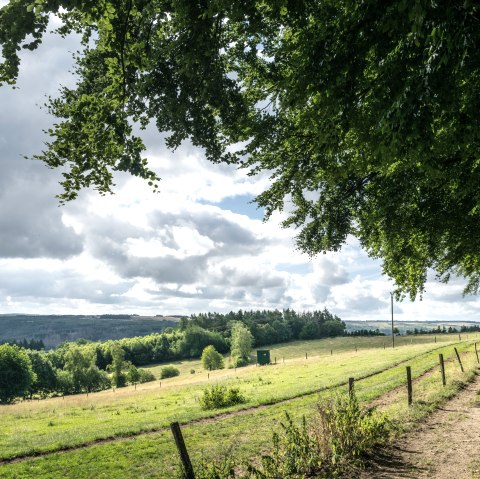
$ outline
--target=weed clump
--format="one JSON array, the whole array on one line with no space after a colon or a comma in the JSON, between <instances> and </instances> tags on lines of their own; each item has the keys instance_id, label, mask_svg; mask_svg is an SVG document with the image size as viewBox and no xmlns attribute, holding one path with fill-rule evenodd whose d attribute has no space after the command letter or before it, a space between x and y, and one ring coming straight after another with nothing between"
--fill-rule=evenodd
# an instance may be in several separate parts
<instances>
[{"instance_id":1,"label":"weed clump","mask_svg":"<svg viewBox=\"0 0 480 479\"><path fill-rule=\"evenodd\" d=\"M203 410L209 410L229 407L238 404L243 403L247 400L240 392L239 388L232 387L232 389L222 385L214 385L203 390L203 395L200 399L200 404Z\"/></svg>"},{"instance_id":2,"label":"weed clump","mask_svg":"<svg viewBox=\"0 0 480 479\"><path fill-rule=\"evenodd\" d=\"M387 441L391 425L387 417L371 409L367 410L362 410L354 393L347 396L336 396L335 398L322 400L317 404L318 420L313 427L313 433L318 443L324 469L328 470L332 477L339 476L347 476L351 470L361 466L365 458L372 456L376 448Z\"/></svg>"},{"instance_id":3,"label":"weed clump","mask_svg":"<svg viewBox=\"0 0 480 479\"><path fill-rule=\"evenodd\" d=\"M272 434L272 453L262 456L260 466L249 464L239 465L231 455L216 463L204 462L196 473L197 479L299 479L314 477L319 479L346 478L354 477L366 458L370 456L378 446L384 444L389 437L390 423L386 417L371 410L362 410L354 394L346 396L337 396L332 399L322 399L317 406L317 420L310 424L304 419L298 426L287 413L285 421L281 425L281 432Z\"/></svg>"}]
</instances>

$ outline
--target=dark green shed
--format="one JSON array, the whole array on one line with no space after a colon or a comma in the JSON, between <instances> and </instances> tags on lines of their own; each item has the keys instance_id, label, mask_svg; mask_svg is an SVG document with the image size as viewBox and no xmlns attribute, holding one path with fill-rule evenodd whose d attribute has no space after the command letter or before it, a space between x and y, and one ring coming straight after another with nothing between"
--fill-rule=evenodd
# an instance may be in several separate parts
<instances>
[{"instance_id":1,"label":"dark green shed","mask_svg":"<svg viewBox=\"0 0 480 479\"><path fill-rule=\"evenodd\" d=\"M270 350L257 350L257 363L260 365L265 365L270 364Z\"/></svg>"}]
</instances>

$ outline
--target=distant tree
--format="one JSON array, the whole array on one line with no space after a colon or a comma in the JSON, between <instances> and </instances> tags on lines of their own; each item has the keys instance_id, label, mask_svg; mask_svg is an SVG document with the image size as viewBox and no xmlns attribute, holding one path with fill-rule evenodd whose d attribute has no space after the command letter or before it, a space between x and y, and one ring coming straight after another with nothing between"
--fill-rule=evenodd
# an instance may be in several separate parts
<instances>
[{"instance_id":1,"label":"distant tree","mask_svg":"<svg viewBox=\"0 0 480 479\"><path fill-rule=\"evenodd\" d=\"M0 403L11 403L15 398L26 394L36 378L32 368L31 362L26 352L18 346L13 346L5 344L0 346Z\"/></svg>"},{"instance_id":2,"label":"distant tree","mask_svg":"<svg viewBox=\"0 0 480 479\"><path fill-rule=\"evenodd\" d=\"M32 383L29 390L30 394L36 394L45 395L55 390L57 385L57 377L53 366L47 354L40 351L26 350L32 365L32 369L36 377Z\"/></svg>"},{"instance_id":3,"label":"distant tree","mask_svg":"<svg viewBox=\"0 0 480 479\"><path fill-rule=\"evenodd\" d=\"M340 336L344 334L345 328L345 323L339 320L331 319L324 322L320 327L320 337L331 337Z\"/></svg>"},{"instance_id":4,"label":"distant tree","mask_svg":"<svg viewBox=\"0 0 480 479\"><path fill-rule=\"evenodd\" d=\"M67 395L75 393L75 389L73 379L72 372L65 370L57 369L56 372L57 390L64 395Z\"/></svg>"},{"instance_id":5,"label":"distant tree","mask_svg":"<svg viewBox=\"0 0 480 479\"><path fill-rule=\"evenodd\" d=\"M311 339L315 339L320 337L320 329L318 323L311 321L307 321L303 326L299 334L299 339L304 339L302 340Z\"/></svg>"},{"instance_id":6,"label":"distant tree","mask_svg":"<svg viewBox=\"0 0 480 479\"><path fill-rule=\"evenodd\" d=\"M233 365L237 367L246 365L249 362L254 340L253 336L247 327L240 322L236 321L232 323L231 334L231 354Z\"/></svg>"},{"instance_id":7,"label":"distant tree","mask_svg":"<svg viewBox=\"0 0 480 479\"><path fill-rule=\"evenodd\" d=\"M96 365L92 363L84 372L84 383L83 385L86 391L89 392L100 391L106 389L110 386L110 379L108 375L105 371L99 369Z\"/></svg>"},{"instance_id":8,"label":"distant tree","mask_svg":"<svg viewBox=\"0 0 480 479\"><path fill-rule=\"evenodd\" d=\"M72 393L99 391L108 387L110 383L107 373L99 369L95 364L96 356L95 349L82 347L76 343L71 343L65 355L65 362L64 369L68 374L61 380L65 379L66 383L70 388L70 380L73 387Z\"/></svg>"},{"instance_id":9,"label":"distant tree","mask_svg":"<svg viewBox=\"0 0 480 479\"><path fill-rule=\"evenodd\" d=\"M65 363L64 370L68 371L71 375L73 386L73 393L79 393L84 389L88 390L87 385L88 384L87 371L94 362L94 358L93 351L87 351L73 342L69 347L65 355Z\"/></svg>"},{"instance_id":10,"label":"distant tree","mask_svg":"<svg viewBox=\"0 0 480 479\"><path fill-rule=\"evenodd\" d=\"M135 385L140 382L141 376L140 372L138 368L132 364L129 364L127 370L127 379L129 383Z\"/></svg>"},{"instance_id":11,"label":"distant tree","mask_svg":"<svg viewBox=\"0 0 480 479\"><path fill-rule=\"evenodd\" d=\"M217 351L222 352L228 351L228 346L224 338L218 333L205 330L205 329L195 325L189 325L184 332L184 338L178 343L177 350L180 357L200 357L204 348L209 345L213 345Z\"/></svg>"},{"instance_id":12,"label":"distant tree","mask_svg":"<svg viewBox=\"0 0 480 479\"><path fill-rule=\"evenodd\" d=\"M115 342L113 342L110 349L110 353L112 358L112 363L107 367L112 373L112 385L116 387L125 387L127 378L123 371L125 367L125 352L119 344Z\"/></svg>"},{"instance_id":13,"label":"distant tree","mask_svg":"<svg viewBox=\"0 0 480 479\"><path fill-rule=\"evenodd\" d=\"M208 370L223 369L224 367L224 361L223 357L220 353L216 351L215 347L212 345L208 345L210 346L205 347L202 353L201 359L202 363L204 369Z\"/></svg>"}]
</instances>

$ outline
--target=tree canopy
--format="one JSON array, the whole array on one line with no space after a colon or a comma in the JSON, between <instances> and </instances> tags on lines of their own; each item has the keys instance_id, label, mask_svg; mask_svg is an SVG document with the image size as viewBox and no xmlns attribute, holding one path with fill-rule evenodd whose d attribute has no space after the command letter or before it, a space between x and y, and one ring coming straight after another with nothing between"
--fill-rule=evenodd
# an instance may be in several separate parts
<instances>
[{"instance_id":1,"label":"tree canopy","mask_svg":"<svg viewBox=\"0 0 480 479\"><path fill-rule=\"evenodd\" d=\"M0 346L0 404L13 402L16 398L25 395L36 378L36 376L32 370L32 365L26 351L16 346L5 344Z\"/></svg>"},{"instance_id":2,"label":"tree canopy","mask_svg":"<svg viewBox=\"0 0 480 479\"><path fill-rule=\"evenodd\" d=\"M81 188L91 186L103 193L111 191L114 170L126 171L146 179L154 189L159 179L143 157L144 143L134 132L135 124L144 127L153 122L166 136L166 145L175 150L185 139L202 148L210 161L235 163L254 174L265 170L271 173L271 186L256 199L269 215L284 208L290 214L284 225L298 227L298 247L310 254L340 249L350 234L356 236L370 256L383 259L383 271L396 280L398 295L409 293L412 298L423 291L428 269L433 269L446 282L453 273L468 278L467 292L476 292L480 286L479 129L480 91L480 4L472 0L389 0L382 2L370 0L218 0L207 2L196 0L107 0L103 2L64 0L12 0L0 10L0 39L4 60L0 67L0 83L14 84L19 71L18 48L37 49L47 28L49 15L55 13L63 22L57 30L62 36L74 31L83 34L84 51L77 56L77 86L61 89L58 98L51 98L48 109L59 120L49 132L51 139L39 157L50 167L65 167L62 201L74 199Z\"/></svg>"}]
</instances>

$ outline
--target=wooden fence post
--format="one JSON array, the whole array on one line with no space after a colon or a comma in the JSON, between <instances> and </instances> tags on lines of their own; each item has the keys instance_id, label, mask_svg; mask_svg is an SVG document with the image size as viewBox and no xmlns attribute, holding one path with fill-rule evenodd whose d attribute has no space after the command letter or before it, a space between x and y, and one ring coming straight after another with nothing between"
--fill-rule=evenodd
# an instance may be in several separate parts
<instances>
[{"instance_id":1,"label":"wooden fence post","mask_svg":"<svg viewBox=\"0 0 480 479\"><path fill-rule=\"evenodd\" d=\"M306 351L305 355L305 359L308 359L308 354Z\"/></svg>"},{"instance_id":2,"label":"wooden fence post","mask_svg":"<svg viewBox=\"0 0 480 479\"><path fill-rule=\"evenodd\" d=\"M409 407L412 403L413 401L412 376L411 378L411 367L409 366L406 367L407 381L407 387L408 399L408 403Z\"/></svg>"},{"instance_id":3,"label":"wooden fence post","mask_svg":"<svg viewBox=\"0 0 480 479\"><path fill-rule=\"evenodd\" d=\"M461 341L461 335L460 334L458 335L459 341Z\"/></svg>"},{"instance_id":4,"label":"wooden fence post","mask_svg":"<svg viewBox=\"0 0 480 479\"><path fill-rule=\"evenodd\" d=\"M460 356L456 347L454 348L460 367L462 372L464 372L464 368L463 367Z\"/></svg>"},{"instance_id":5,"label":"wooden fence post","mask_svg":"<svg viewBox=\"0 0 480 479\"><path fill-rule=\"evenodd\" d=\"M185 479L195 479L193 468L188 453L178 421L170 424L171 429L180 457L185 474Z\"/></svg>"},{"instance_id":6,"label":"wooden fence post","mask_svg":"<svg viewBox=\"0 0 480 479\"><path fill-rule=\"evenodd\" d=\"M477 348L477 342L475 342L475 354L476 352L477 363L480 363L479 356Z\"/></svg>"},{"instance_id":7,"label":"wooden fence post","mask_svg":"<svg viewBox=\"0 0 480 479\"><path fill-rule=\"evenodd\" d=\"M354 390L354 378L352 377L351 376L348 380L348 390L350 397L353 394Z\"/></svg>"},{"instance_id":8,"label":"wooden fence post","mask_svg":"<svg viewBox=\"0 0 480 479\"><path fill-rule=\"evenodd\" d=\"M333 354L333 349L331 349L331 357Z\"/></svg>"},{"instance_id":9,"label":"wooden fence post","mask_svg":"<svg viewBox=\"0 0 480 479\"><path fill-rule=\"evenodd\" d=\"M443 354L439 354L440 367L441 371L442 381L443 386L446 386L446 381L445 370Z\"/></svg>"}]
</instances>

